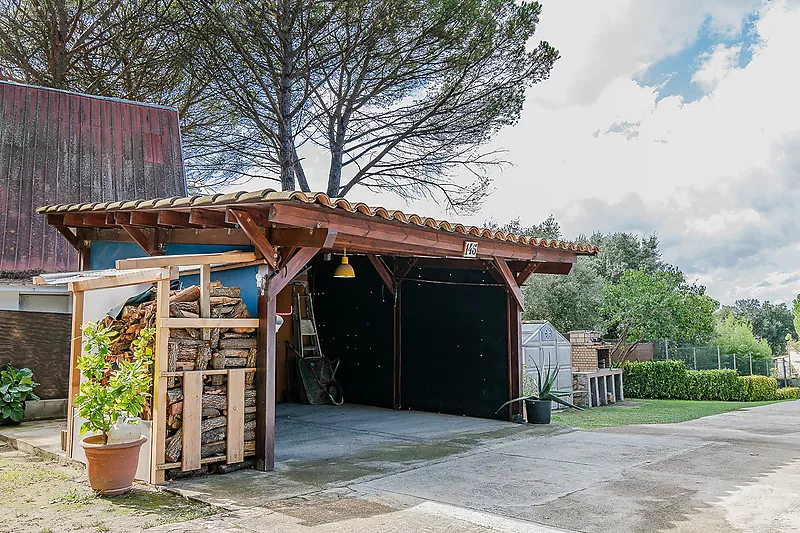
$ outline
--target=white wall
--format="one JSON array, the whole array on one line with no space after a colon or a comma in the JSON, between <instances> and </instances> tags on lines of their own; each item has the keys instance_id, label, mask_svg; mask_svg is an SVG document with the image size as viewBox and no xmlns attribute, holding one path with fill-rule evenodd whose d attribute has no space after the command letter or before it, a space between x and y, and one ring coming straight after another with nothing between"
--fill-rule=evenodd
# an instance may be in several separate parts
<instances>
[{"instance_id":1,"label":"white wall","mask_svg":"<svg viewBox=\"0 0 800 533\"><path fill-rule=\"evenodd\" d=\"M118 287L84 292L84 308L82 323L101 320L109 310L119 305L129 298L138 294L149 288L151 284L143 284L134 286ZM150 422L146 422L146 426L143 427L143 434L148 437L148 441L141 448L137 470L136 478L143 481L150 482L150 449L151 445ZM72 458L82 463L86 462L85 454L78 442L83 438L94 434L89 432L79 437L80 426L86 420L77 416L77 409L74 409L73 445ZM85 380L81 375L81 381Z\"/></svg>"}]
</instances>

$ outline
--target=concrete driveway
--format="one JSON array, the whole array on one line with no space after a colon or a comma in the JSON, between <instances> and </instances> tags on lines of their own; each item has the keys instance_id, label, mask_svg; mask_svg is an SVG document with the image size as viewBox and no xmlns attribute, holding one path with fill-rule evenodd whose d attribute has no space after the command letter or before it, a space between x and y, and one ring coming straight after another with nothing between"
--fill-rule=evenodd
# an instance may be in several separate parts
<instances>
[{"instance_id":1,"label":"concrete driveway","mask_svg":"<svg viewBox=\"0 0 800 533\"><path fill-rule=\"evenodd\" d=\"M203 500L226 506L231 512L212 518L153 530L167 532L201 531L340 532L555 532L559 531L614 532L772 532L800 530L800 400L743 410L678 424L625 427L586 431L555 426L531 427L493 421L420 413L398 412L354 406L334 407L282 406L278 416L277 471L269 474L247 471L175 481L170 486Z\"/></svg>"}]
</instances>

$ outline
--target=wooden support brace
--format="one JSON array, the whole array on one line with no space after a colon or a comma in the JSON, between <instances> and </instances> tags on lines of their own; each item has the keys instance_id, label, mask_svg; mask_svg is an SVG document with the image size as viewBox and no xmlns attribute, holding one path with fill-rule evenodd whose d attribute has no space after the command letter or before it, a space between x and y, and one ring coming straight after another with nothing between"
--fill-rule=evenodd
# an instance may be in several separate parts
<instances>
[{"instance_id":1,"label":"wooden support brace","mask_svg":"<svg viewBox=\"0 0 800 533\"><path fill-rule=\"evenodd\" d=\"M516 301L517 304L521 309L524 308L524 301L522 293L516 279L504 259L496 257L494 259L494 263L502 277L508 290Z\"/></svg>"},{"instance_id":2,"label":"wooden support brace","mask_svg":"<svg viewBox=\"0 0 800 533\"><path fill-rule=\"evenodd\" d=\"M394 280L386 267L379 257L375 255L369 254L367 256L370 261L375 268L389 291L393 294L395 294L395 284Z\"/></svg>"},{"instance_id":3,"label":"wooden support brace","mask_svg":"<svg viewBox=\"0 0 800 533\"><path fill-rule=\"evenodd\" d=\"M516 280L518 286L522 286L529 277L538 270L539 266L543 263L537 262L528 262L521 272L517 273Z\"/></svg>"},{"instance_id":4,"label":"wooden support brace","mask_svg":"<svg viewBox=\"0 0 800 533\"><path fill-rule=\"evenodd\" d=\"M160 252L155 241L155 231L152 232L153 236L152 238L148 236L146 232L138 227L125 224L120 225L126 233L130 236L132 240L138 244L148 256L158 255Z\"/></svg>"},{"instance_id":5,"label":"wooden support brace","mask_svg":"<svg viewBox=\"0 0 800 533\"><path fill-rule=\"evenodd\" d=\"M270 291L269 296L274 299L281 290L301 271L320 249L307 247L302 248L291 257L288 262L279 269L272 277L270 284Z\"/></svg>"},{"instance_id":6,"label":"wooden support brace","mask_svg":"<svg viewBox=\"0 0 800 533\"><path fill-rule=\"evenodd\" d=\"M277 267L277 261L278 255L275 249L263 233L260 228L249 214L245 211L231 209L230 212L237 221L239 225L254 245L261 253L269 265L274 269Z\"/></svg>"},{"instance_id":7,"label":"wooden support brace","mask_svg":"<svg viewBox=\"0 0 800 533\"><path fill-rule=\"evenodd\" d=\"M77 234L73 233L71 229L65 226L54 226L57 230L70 244L74 248L80 252L81 247L81 243Z\"/></svg>"}]
</instances>

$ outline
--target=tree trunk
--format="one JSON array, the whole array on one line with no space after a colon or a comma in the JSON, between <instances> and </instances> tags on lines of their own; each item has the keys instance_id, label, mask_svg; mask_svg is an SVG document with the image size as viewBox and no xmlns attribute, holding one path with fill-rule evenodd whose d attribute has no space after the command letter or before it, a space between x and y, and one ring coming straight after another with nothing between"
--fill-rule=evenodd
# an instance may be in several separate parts
<instances>
[{"instance_id":1,"label":"tree trunk","mask_svg":"<svg viewBox=\"0 0 800 533\"><path fill-rule=\"evenodd\" d=\"M278 26L280 34L279 38L281 43L282 55L280 63L279 86L277 97L279 109L278 128L279 157L280 161L282 190L295 190L294 159L295 155L292 125L292 88L295 50L294 52L292 40L293 34L291 26L291 0L281 0L281 7L278 14Z\"/></svg>"},{"instance_id":2,"label":"tree trunk","mask_svg":"<svg viewBox=\"0 0 800 533\"><path fill-rule=\"evenodd\" d=\"M311 190L308 182L301 162L297 154L296 150L293 146L293 152L294 170L296 179L301 191L306 192L310 192Z\"/></svg>"}]
</instances>

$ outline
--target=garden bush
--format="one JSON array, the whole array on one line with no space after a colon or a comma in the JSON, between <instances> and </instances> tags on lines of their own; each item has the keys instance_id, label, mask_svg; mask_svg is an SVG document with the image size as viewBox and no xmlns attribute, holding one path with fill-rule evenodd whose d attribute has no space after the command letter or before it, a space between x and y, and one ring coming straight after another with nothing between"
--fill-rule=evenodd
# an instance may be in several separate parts
<instances>
[{"instance_id":1,"label":"garden bush","mask_svg":"<svg viewBox=\"0 0 800 533\"><path fill-rule=\"evenodd\" d=\"M764 376L741 376L733 369L709 370L687 370L682 361L669 360L665 361L627 362L623 365L624 373L624 389L627 396L635 398L670 399L717 401L766 401L778 399L797 399L800 395L800 388L795 392L778 392L776 379ZM790 390L796 388L788 387L781 390Z\"/></svg>"},{"instance_id":2,"label":"garden bush","mask_svg":"<svg viewBox=\"0 0 800 533\"><path fill-rule=\"evenodd\" d=\"M744 382L744 395L743 400L748 401L768 401L776 398L777 390L777 379L765 376L752 375L754 376L744 376L741 378Z\"/></svg>"},{"instance_id":3,"label":"garden bush","mask_svg":"<svg viewBox=\"0 0 800 533\"><path fill-rule=\"evenodd\" d=\"M744 383L736 370L727 369L719 370L688 370L686 380L686 392L683 399L694 400L740 401L744 398Z\"/></svg>"},{"instance_id":4,"label":"garden bush","mask_svg":"<svg viewBox=\"0 0 800 533\"><path fill-rule=\"evenodd\" d=\"M630 361L624 363L624 390L626 395L635 398L671 399L684 399L686 392L687 371L683 361L669 360L667 361Z\"/></svg>"},{"instance_id":5,"label":"garden bush","mask_svg":"<svg viewBox=\"0 0 800 533\"><path fill-rule=\"evenodd\" d=\"M795 400L800 399L800 388L796 387L787 387L776 390L775 400Z\"/></svg>"}]
</instances>

